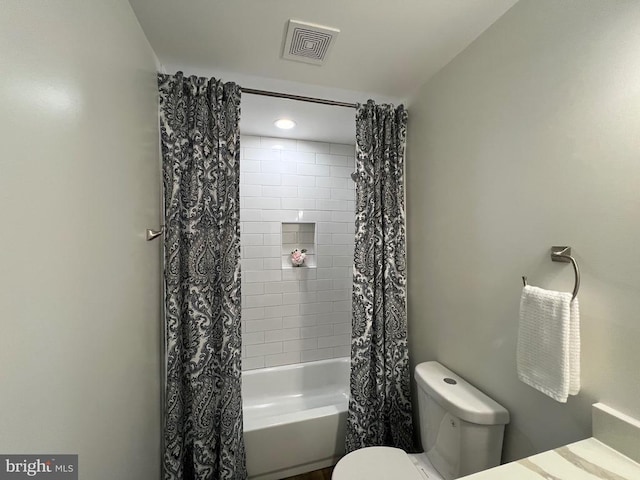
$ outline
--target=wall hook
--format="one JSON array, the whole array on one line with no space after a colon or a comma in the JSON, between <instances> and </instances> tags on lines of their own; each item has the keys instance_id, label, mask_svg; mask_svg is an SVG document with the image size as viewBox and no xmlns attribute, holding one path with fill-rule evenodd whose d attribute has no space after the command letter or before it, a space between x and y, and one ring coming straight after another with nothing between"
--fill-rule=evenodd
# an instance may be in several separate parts
<instances>
[{"instance_id":1,"label":"wall hook","mask_svg":"<svg viewBox=\"0 0 640 480\"><path fill-rule=\"evenodd\" d=\"M149 241L153 240L158 237L164 233L164 225L161 225L159 230L147 229L146 232L146 240Z\"/></svg>"}]
</instances>

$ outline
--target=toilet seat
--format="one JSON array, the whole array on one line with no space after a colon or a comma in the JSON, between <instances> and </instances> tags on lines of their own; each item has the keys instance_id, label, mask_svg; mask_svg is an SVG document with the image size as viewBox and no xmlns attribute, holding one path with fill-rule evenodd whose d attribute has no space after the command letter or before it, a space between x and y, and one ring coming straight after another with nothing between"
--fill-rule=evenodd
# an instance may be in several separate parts
<instances>
[{"instance_id":1,"label":"toilet seat","mask_svg":"<svg viewBox=\"0 0 640 480\"><path fill-rule=\"evenodd\" d=\"M409 456L403 450L390 447L366 447L350 453L341 459L335 467L332 476L332 480L424 480L429 477L423 476Z\"/></svg>"}]
</instances>

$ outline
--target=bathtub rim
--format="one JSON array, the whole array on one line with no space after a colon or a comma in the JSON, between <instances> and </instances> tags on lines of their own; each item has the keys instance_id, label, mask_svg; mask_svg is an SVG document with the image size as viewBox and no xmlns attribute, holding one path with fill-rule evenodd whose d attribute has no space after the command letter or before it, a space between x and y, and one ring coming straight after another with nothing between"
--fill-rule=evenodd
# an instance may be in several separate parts
<instances>
[{"instance_id":1,"label":"bathtub rim","mask_svg":"<svg viewBox=\"0 0 640 480\"><path fill-rule=\"evenodd\" d=\"M283 371L294 370L302 368L305 366L318 365L322 365L334 363L342 363L340 362L350 363L352 357L346 356L340 357L326 359L309 361L283 365L246 370L242 370L241 376L246 376L244 375L252 376L258 373L262 373L266 374L275 371Z\"/></svg>"}]
</instances>

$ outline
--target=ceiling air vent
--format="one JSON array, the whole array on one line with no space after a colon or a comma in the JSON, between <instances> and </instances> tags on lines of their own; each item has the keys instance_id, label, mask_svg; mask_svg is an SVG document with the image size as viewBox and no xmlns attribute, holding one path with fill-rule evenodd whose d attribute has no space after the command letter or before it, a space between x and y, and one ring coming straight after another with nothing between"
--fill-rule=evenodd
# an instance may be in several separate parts
<instances>
[{"instance_id":1,"label":"ceiling air vent","mask_svg":"<svg viewBox=\"0 0 640 480\"><path fill-rule=\"evenodd\" d=\"M324 26L293 20L289 20L283 52L283 58L289 60L319 65L324 63L340 30L335 28Z\"/></svg>"}]
</instances>

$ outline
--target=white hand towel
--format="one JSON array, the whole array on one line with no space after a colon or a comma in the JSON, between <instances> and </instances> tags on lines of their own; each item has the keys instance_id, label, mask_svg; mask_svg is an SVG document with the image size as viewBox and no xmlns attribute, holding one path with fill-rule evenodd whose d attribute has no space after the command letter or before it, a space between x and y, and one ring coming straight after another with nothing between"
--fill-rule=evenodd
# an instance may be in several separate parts
<instances>
[{"instance_id":1,"label":"white hand towel","mask_svg":"<svg viewBox=\"0 0 640 480\"><path fill-rule=\"evenodd\" d=\"M520 318L517 348L517 364L518 376L520 380L560 402L566 403L568 395L576 395L580 389L580 341L579 308L578 299L573 300L570 293L550 291L526 285L522 292L520 307Z\"/></svg>"}]
</instances>

